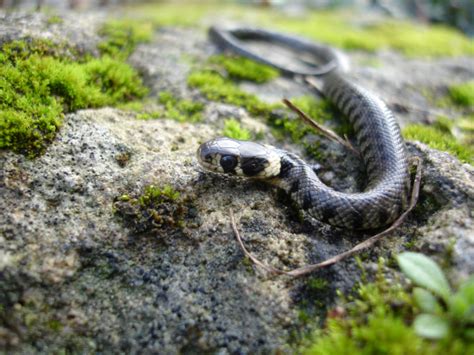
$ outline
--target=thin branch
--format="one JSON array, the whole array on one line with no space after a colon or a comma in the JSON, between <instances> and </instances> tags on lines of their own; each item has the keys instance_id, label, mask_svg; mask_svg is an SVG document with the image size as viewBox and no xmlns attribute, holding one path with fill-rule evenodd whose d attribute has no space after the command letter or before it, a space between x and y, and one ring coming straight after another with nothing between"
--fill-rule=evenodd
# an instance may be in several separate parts
<instances>
[{"instance_id":1,"label":"thin branch","mask_svg":"<svg viewBox=\"0 0 474 355\"><path fill-rule=\"evenodd\" d=\"M359 153L352 145L348 140L341 137L331 130L321 125L316 122L305 113L297 107L291 102L287 99L282 99L283 103L290 109L296 113L297 113L300 118L307 124L317 130L322 134L331 140L341 144L358 155L360 155Z\"/></svg>"},{"instance_id":2,"label":"thin branch","mask_svg":"<svg viewBox=\"0 0 474 355\"><path fill-rule=\"evenodd\" d=\"M239 233L232 210L230 210L230 215L231 225L236 238L243 252L250 260L270 273L270 275L286 275L294 277L299 277L310 273L316 270L336 263L346 258L372 246L383 237L394 230L402 224L408 215L416 205L419 195L422 172L422 162L421 158L415 157L415 161L414 163L417 167L412 190L409 207L407 209L392 225L385 230L375 235L356 245L348 251L339 254L320 263L308 265L288 271L278 269L264 263L251 254L246 248Z\"/></svg>"}]
</instances>

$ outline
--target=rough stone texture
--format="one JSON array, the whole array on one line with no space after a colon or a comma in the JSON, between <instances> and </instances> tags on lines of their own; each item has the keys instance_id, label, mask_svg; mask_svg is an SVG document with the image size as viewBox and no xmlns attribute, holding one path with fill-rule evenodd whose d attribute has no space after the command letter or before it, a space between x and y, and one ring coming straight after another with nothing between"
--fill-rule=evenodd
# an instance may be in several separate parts
<instances>
[{"instance_id":1,"label":"rough stone texture","mask_svg":"<svg viewBox=\"0 0 474 355\"><path fill-rule=\"evenodd\" d=\"M203 57L211 54L217 50L206 40L205 31L201 30L177 29L165 29L161 30L152 46L148 45L140 45L130 58L130 63L140 70L144 75L146 84L152 88L152 92L156 93L164 90L169 91L173 91L178 94L183 95L187 93L186 79L191 68L189 63L193 60L203 59Z\"/></svg>"},{"instance_id":2,"label":"rough stone texture","mask_svg":"<svg viewBox=\"0 0 474 355\"><path fill-rule=\"evenodd\" d=\"M452 274L453 278L463 279L474 272L474 213L474 168L468 164L462 164L447 153L431 149L420 143L411 145L413 153L421 157L424 163L423 185L420 194L420 205L418 209L421 215L430 211L434 213L425 221L423 217L415 221L419 223L416 229L417 245L426 254L439 254L447 251L452 254L450 260L453 264Z\"/></svg>"},{"instance_id":3,"label":"rough stone texture","mask_svg":"<svg viewBox=\"0 0 474 355\"><path fill-rule=\"evenodd\" d=\"M248 247L263 260L277 267L293 267L322 260L347 249L368 235L331 228L306 216L302 220L287 199L263 183L240 180L204 173L198 166L193 154L200 143L221 133L223 118L234 117L249 127L257 127L264 132L264 141L275 143L268 127L239 108L218 103L207 103L204 123L192 124L163 120L144 121L136 119L133 114L109 108L83 111L68 115L56 139L43 156L33 160L8 152L0 152L0 299L3 309L0 313L0 348L15 353L86 351L138 353L181 353L192 352L243 353L287 351L290 333L302 329L297 316L302 303L319 301L331 306L337 289L350 290L360 271L352 258L313 275L328 281L327 289L307 299L306 279L267 278L243 259L229 225L229 208L233 209ZM366 254L365 264L373 267L378 256L389 256L406 248L406 242L444 262L454 280L474 271L474 241L473 230L474 172L472 166L460 163L448 154L432 150L421 144L410 144L411 153L423 157L425 168L420 204L403 227ZM135 236L114 213L114 199L123 194L138 195L147 184L170 184L193 197L199 222L196 227L165 234L156 232ZM144 73L145 80L156 91L168 89L189 97L197 97L198 93L187 88L185 82L190 66L189 53L201 59L216 51L199 31L168 29L156 34L156 41L139 47L130 61ZM326 163L320 173L324 181L338 188L352 190L356 184L359 168L356 160L336 144L321 140ZM388 92L399 87L398 81L379 68L362 84ZM440 85L452 79L450 68L465 67L465 61L453 59L448 66L440 60ZM397 56L386 60L395 71L404 72L411 62ZM400 87L417 87L419 75L403 81ZM301 149L284 141L284 148L300 153ZM125 166L120 165L120 156L125 153L131 157ZM260 88L262 96L278 96L265 90L268 84ZM288 86L280 81L283 97ZM88 49L96 40L92 38L84 46ZM362 70L355 63L355 76Z\"/></svg>"},{"instance_id":4,"label":"rough stone texture","mask_svg":"<svg viewBox=\"0 0 474 355\"><path fill-rule=\"evenodd\" d=\"M97 48L100 38L97 33L98 29L105 18L104 13L96 11L78 16L78 14L71 12L66 12L61 15L63 23L48 23L49 16L42 13L13 13L7 15L0 12L0 44L14 40L33 38L47 39L59 44L66 43L74 46L79 52L97 54Z\"/></svg>"}]
</instances>

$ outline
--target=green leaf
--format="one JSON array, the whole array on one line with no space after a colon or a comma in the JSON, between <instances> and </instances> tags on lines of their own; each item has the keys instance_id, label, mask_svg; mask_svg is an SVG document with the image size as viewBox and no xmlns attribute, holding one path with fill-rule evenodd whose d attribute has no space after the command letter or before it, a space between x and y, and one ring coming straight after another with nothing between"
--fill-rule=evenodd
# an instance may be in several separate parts
<instances>
[{"instance_id":1,"label":"green leaf","mask_svg":"<svg viewBox=\"0 0 474 355\"><path fill-rule=\"evenodd\" d=\"M418 335L426 338L435 339L440 339L444 337L448 334L449 330L449 323L444 319L436 315L426 314L422 314L417 316L414 322L414 327L415 331Z\"/></svg>"},{"instance_id":2,"label":"green leaf","mask_svg":"<svg viewBox=\"0 0 474 355\"><path fill-rule=\"evenodd\" d=\"M435 313L441 310L441 306L438 302L435 296L430 292L422 288L415 288L413 292L414 297L415 301L418 306L423 312L430 313Z\"/></svg>"},{"instance_id":3,"label":"green leaf","mask_svg":"<svg viewBox=\"0 0 474 355\"><path fill-rule=\"evenodd\" d=\"M397 260L400 267L404 274L416 284L427 289L440 296L446 301L448 300L451 290L444 274L437 264L432 260L423 254L411 252L405 252L397 256Z\"/></svg>"}]
</instances>

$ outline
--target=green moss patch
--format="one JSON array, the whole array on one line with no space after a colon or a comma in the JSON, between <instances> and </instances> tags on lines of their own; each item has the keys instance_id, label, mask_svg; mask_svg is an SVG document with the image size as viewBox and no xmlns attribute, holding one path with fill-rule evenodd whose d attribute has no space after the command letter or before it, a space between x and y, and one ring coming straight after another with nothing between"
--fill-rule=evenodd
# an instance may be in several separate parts
<instances>
[{"instance_id":1,"label":"green moss patch","mask_svg":"<svg viewBox=\"0 0 474 355\"><path fill-rule=\"evenodd\" d=\"M127 194L117 197L114 202L114 208L117 215L121 217L126 225L136 234L150 233L155 234L159 234L176 230L180 230L187 226L193 226L193 221L196 216L196 210L193 205L193 198L188 194L182 191L179 191L169 185L160 186L154 185L147 185L141 194L133 197Z\"/></svg>"},{"instance_id":2,"label":"green moss patch","mask_svg":"<svg viewBox=\"0 0 474 355\"><path fill-rule=\"evenodd\" d=\"M220 55L217 55L210 58L209 62L223 67L231 79L238 80L247 80L259 83L263 83L272 80L280 75L279 71L269 66L261 64L244 57Z\"/></svg>"},{"instance_id":3,"label":"green moss patch","mask_svg":"<svg viewBox=\"0 0 474 355\"><path fill-rule=\"evenodd\" d=\"M457 121L457 126L461 131L464 137L464 140L465 144L469 145L474 146L474 114L459 118Z\"/></svg>"},{"instance_id":4,"label":"green moss patch","mask_svg":"<svg viewBox=\"0 0 474 355\"><path fill-rule=\"evenodd\" d=\"M64 22L64 19L61 17L57 15L51 15L46 21L48 25L52 25L61 24Z\"/></svg>"},{"instance_id":5,"label":"green moss patch","mask_svg":"<svg viewBox=\"0 0 474 355\"><path fill-rule=\"evenodd\" d=\"M456 105L466 107L470 107L474 109L474 81L471 81L460 84L449 86L449 96L452 102Z\"/></svg>"},{"instance_id":6,"label":"green moss patch","mask_svg":"<svg viewBox=\"0 0 474 355\"><path fill-rule=\"evenodd\" d=\"M224 136L235 139L242 140L248 140L252 137L250 131L242 127L238 121L234 119L228 119L224 121L224 128L222 134Z\"/></svg>"},{"instance_id":7,"label":"green moss patch","mask_svg":"<svg viewBox=\"0 0 474 355\"><path fill-rule=\"evenodd\" d=\"M164 106L161 108L149 110L148 107L153 107L153 103L148 100L147 102L140 101L127 104L121 106L122 109L130 110L138 113L137 118L145 120L163 118L168 119L172 119L179 122L189 122L194 123L202 121L202 112L204 109L204 104L200 102L197 102L185 99L181 99L175 96L170 91L164 91L159 93L158 98L158 103Z\"/></svg>"},{"instance_id":8,"label":"green moss patch","mask_svg":"<svg viewBox=\"0 0 474 355\"><path fill-rule=\"evenodd\" d=\"M468 341L455 335L435 342L419 337L412 325L413 320L419 311L416 303L409 290L396 280L387 280L383 272L383 264L380 264L374 281L368 283L364 276L357 287L354 295L346 297L341 296L338 305L334 310L329 312L325 328L316 332L306 346L300 351L304 354L318 355L337 354L457 354L462 354L469 349Z\"/></svg>"},{"instance_id":9,"label":"green moss patch","mask_svg":"<svg viewBox=\"0 0 474 355\"><path fill-rule=\"evenodd\" d=\"M294 143L301 143L306 135L316 133L313 129L298 118L287 115L275 115L270 117L269 118L269 122L276 131L274 132L277 137L282 135L289 135ZM315 121L322 124L326 124L333 120L334 116L337 115L334 107L328 100L319 100L312 96L303 96L291 99L291 102ZM347 131L346 126L339 126L341 130Z\"/></svg>"},{"instance_id":10,"label":"green moss patch","mask_svg":"<svg viewBox=\"0 0 474 355\"><path fill-rule=\"evenodd\" d=\"M414 353L422 348L422 341L404 321L411 319L413 312L413 305L409 296L404 290L399 283L389 284L385 279L380 266L376 281L371 283L360 283L354 296L348 297L342 297L339 305L335 311L329 313L326 329L317 331L311 344L304 349L303 354L347 354Z\"/></svg>"},{"instance_id":11,"label":"green moss patch","mask_svg":"<svg viewBox=\"0 0 474 355\"><path fill-rule=\"evenodd\" d=\"M276 27L281 30L298 34L339 47L350 50L362 50L371 52L381 49L392 49L412 57L431 57L469 55L474 55L474 49L469 38L457 31L445 26L435 25L429 26L400 21L387 21L366 25L354 22L354 12L326 11L310 12L303 18L290 18L279 13L262 11L258 15L259 20L262 25L269 27Z\"/></svg>"},{"instance_id":12,"label":"green moss patch","mask_svg":"<svg viewBox=\"0 0 474 355\"><path fill-rule=\"evenodd\" d=\"M32 157L40 154L54 137L62 121L64 113L86 108L110 105L144 96L147 91L143 86L137 73L128 65L120 61L107 57L87 59L81 62L74 61L70 55L62 56L59 50L49 42L39 41L26 42L22 41L3 44L0 60L0 91L2 98L0 105L0 149L9 149Z\"/></svg>"},{"instance_id":13,"label":"green moss patch","mask_svg":"<svg viewBox=\"0 0 474 355\"><path fill-rule=\"evenodd\" d=\"M432 148L448 152L452 154L462 161L472 164L474 163L474 148L469 145L464 145L460 143L449 133L439 129L436 126L432 127L419 124L413 124L405 127L402 131L404 138L410 140L416 140L426 144Z\"/></svg>"},{"instance_id":14,"label":"green moss patch","mask_svg":"<svg viewBox=\"0 0 474 355\"><path fill-rule=\"evenodd\" d=\"M19 41L3 44L0 58L0 95L3 99L0 103L0 149L9 149L33 157L41 153L54 137L62 122L63 114L80 109L111 105L143 97L147 92L137 72L124 62L105 56L98 58L78 57L74 50L44 41Z\"/></svg>"},{"instance_id":15,"label":"green moss patch","mask_svg":"<svg viewBox=\"0 0 474 355\"><path fill-rule=\"evenodd\" d=\"M179 99L174 96L169 92L161 92L159 95L159 102L165 107L166 111L164 117L173 119L180 122L198 122L202 120L202 112L204 109L204 105L201 103L183 99Z\"/></svg>"},{"instance_id":16,"label":"green moss patch","mask_svg":"<svg viewBox=\"0 0 474 355\"><path fill-rule=\"evenodd\" d=\"M216 6L191 3L185 5L168 3L170 4L159 4L130 8L133 14L151 22L156 26L195 26L200 24L203 18L227 18L237 20L251 20L263 27L276 28L282 31L298 34L342 48L350 50L362 50L371 52L381 49L392 49L412 57L433 57L467 55L474 55L474 48L469 38L456 30L443 25L425 25L402 21L387 20L382 22L364 24L354 21L354 13L346 11L309 11L299 17L290 17L280 11L272 9L240 6L224 5Z\"/></svg>"},{"instance_id":17,"label":"green moss patch","mask_svg":"<svg viewBox=\"0 0 474 355\"><path fill-rule=\"evenodd\" d=\"M223 102L246 108L248 112L255 115L264 116L270 112L275 106L263 102L254 95L243 91L229 79L214 71L208 70L202 70L200 71L195 71L188 76L188 85L193 88L198 88L205 97L210 100Z\"/></svg>"},{"instance_id":18,"label":"green moss patch","mask_svg":"<svg viewBox=\"0 0 474 355\"><path fill-rule=\"evenodd\" d=\"M151 40L153 33L153 26L151 22L126 19L124 20L115 20L106 22L99 31L99 34L104 37L104 41L100 43L98 47L101 53L116 58L126 59L133 51L137 44L149 42Z\"/></svg>"}]
</instances>

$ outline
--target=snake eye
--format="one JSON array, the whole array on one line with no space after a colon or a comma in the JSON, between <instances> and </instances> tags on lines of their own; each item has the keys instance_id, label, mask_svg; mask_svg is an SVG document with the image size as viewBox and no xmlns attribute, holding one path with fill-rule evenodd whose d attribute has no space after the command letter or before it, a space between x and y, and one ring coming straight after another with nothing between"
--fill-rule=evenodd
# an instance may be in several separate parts
<instances>
[{"instance_id":1,"label":"snake eye","mask_svg":"<svg viewBox=\"0 0 474 355\"><path fill-rule=\"evenodd\" d=\"M237 165L237 159L235 156L227 155L226 155L221 157L220 162L221 167L224 169L224 172L230 172L234 170Z\"/></svg>"}]
</instances>

